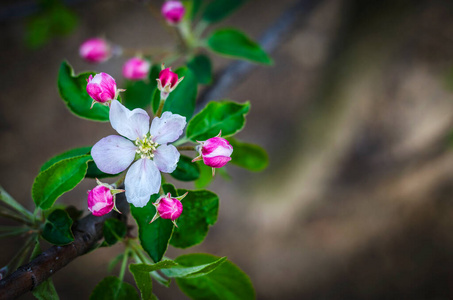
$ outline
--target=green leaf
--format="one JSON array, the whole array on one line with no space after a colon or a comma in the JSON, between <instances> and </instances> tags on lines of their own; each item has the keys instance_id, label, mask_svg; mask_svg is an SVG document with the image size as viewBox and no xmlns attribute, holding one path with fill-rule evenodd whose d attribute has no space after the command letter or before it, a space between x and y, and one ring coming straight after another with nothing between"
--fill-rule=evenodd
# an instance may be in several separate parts
<instances>
[{"instance_id":1,"label":"green leaf","mask_svg":"<svg viewBox=\"0 0 453 300\"><path fill-rule=\"evenodd\" d=\"M180 67L175 72L180 79L183 75L184 77L183 81L177 86L175 90L170 93L164 105L163 112L168 111L186 117L187 121L192 117L195 109L195 105L197 93L197 79L193 72L186 67Z\"/></svg>"},{"instance_id":2,"label":"green leaf","mask_svg":"<svg viewBox=\"0 0 453 300\"><path fill-rule=\"evenodd\" d=\"M136 207L132 204L130 206L132 215L137 222L140 242L143 248L153 260L155 262L160 261L164 255L168 247L168 244L172 235L174 224L170 221L172 220L159 218L149 225L149 223L155 215L156 210L153 204L158 198L159 194L153 194L146 206L140 208ZM170 184L163 184L162 186L165 193L171 192L172 196L176 194L175 188Z\"/></svg>"},{"instance_id":3,"label":"green leaf","mask_svg":"<svg viewBox=\"0 0 453 300\"><path fill-rule=\"evenodd\" d=\"M198 82L202 84L210 84L212 81L212 65L211 61L208 56L201 54L199 54L191 59L187 64L189 68L194 74Z\"/></svg>"},{"instance_id":4,"label":"green leaf","mask_svg":"<svg viewBox=\"0 0 453 300\"><path fill-rule=\"evenodd\" d=\"M54 164L60 161L65 159L83 155L86 155L90 153L91 149L91 147L82 147L78 148L75 148L67 151L61 154L55 156L50 159L41 166L40 172L44 171L50 167Z\"/></svg>"},{"instance_id":5,"label":"green leaf","mask_svg":"<svg viewBox=\"0 0 453 300\"><path fill-rule=\"evenodd\" d=\"M223 257L210 263L193 266L186 266L178 265L174 267L161 270L167 277L174 278L195 278L209 274L225 262L228 259L225 257ZM178 260L178 258L175 259Z\"/></svg>"},{"instance_id":6,"label":"green leaf","mask_svg":"<svg viewBox=\"0 0 453 300\"><path fill-rule=\"evenodd\" d=\"M178 180L183 181L193 181L199 178L200 174L199 166L195 163L192 163L192 159L189 157L182 155L181 155L179 160L177 166L176 170L172 173L171 172L171 176Z\"/></svg>"},{"instance_id":7,"label":"green leaf","mask_svg":"<svg viewBox=\"0 0 453 300\"><path fill-rule=\"evenodd\" d=\"M58 294L52 281L51 278L49 278L43 282L32 290L32 292L33 296L37 298L39 300L58 300L59 298ZM30 258L30 260L32 260L42 253L40 245L38 241L37 241Z\"/></svg>"},{"instance_id":8,"label":"green leaf","mask_svg":"<svg viewBox=\"0 0 453 300\"><path fill-rule=\"evenodd\" d=\"M175 261L168 260L164 260L152 265L144 264L130 264L129 269L133 276L137 286L139 288L143 300L148 300L153 299L152 288L152 281L149 273L163 268L167 268L178 265Z\"/></svg>"},{"instance_id":9,"label":"green leaf","mask_svg":"<svg viewBox=\"0 0 453 300\"><path fill-rule=\"evenodd\" d=\"M227 101L220 102L211 102L188 123L186 133L188 138L193 141L203 141L218 135L221 130L222 132L222 137L230 136L240 131L245 126L245 115L249 112L250 106L249 101L243 104Z\"/></svg>"},{"instance_id":10,"label":"green leaf","mask_svg":"<svg viewBox=\"0 0 453 300\"><path fill-rule=\"evenodd\" d=\"M103 233L105 241L109 246L114 245L117 241L121 241L125 236L127 231L127 229L126 225L122 222L116 219L107 219L104 223L103 229Z\"/></svg>"},{"instance_id":11,"label":"green leaf","mask_svg":"<svg viewBox=\"0 0 453 300\"><path fill-rule=\"evenodd\" d=\"M243 271L230 261L226 261L212 272L205 276L194 278L177 278L176 281L180 289L188 296L193 299L202 300L240 300L255 299L255 294L252 283L247 275ZM220 258L215 256L207 254L190 254L178 257L176 260L180 265L187 266L193 266L211 263Z\"/></svg>"},{"instance_id":12,"label":"green leaf","mask_svg":"<svg viewBox=\"0 0 453 300\"><path fill-rule=\"evenodd\" d=\"M95 121L100 121L107 122L109 119L109 107L96 103L91 110L92 99L86 91L87 80L90 75L95 75L95 72L86 72L75 76L72 67L66 62L62 62L58 76L58 89L61 97L68 107L70 111L79 117Z\"/></svg>"},{"instance_id":13,"label":"green leaf","mask_svg":"<svg viewBox=\"0 0 453 300\"><path fill-rule=\"evenodd\" d=\"M82 155L86 154L90 154L90 152L92 147L88 146L86 147L74 148L63 153L55 156L50 159L45 163L42 166L40 170L41 172L47 169L54 164L64 159ZM108 174L103 172L98 169L94 161L88 161L88 168L85 177L92 178L97 178L99 179L109 177L114 177L119 174Z\"/></svg>"},{"instance_id":14,"label":"green leaf","mask_svg":"<svg viewBox=\"0 0 453 300\"><path fill-rule=\"evenodd\" d=\"M161 68L157 65L153 65L150 70L146 81L141 80L139 81L127 81L125 87L126 85L126 90L123 94L123 104L129 109L142 108L144 109L150 105L152 100L152 97L157 86L157 79Z\"/></svg>"},{"instance_id":15,"label":"green leaf","mask_svg":"<svg viewBox=\"0 0 453 300\"><path fill-rule=\"evenodd\" d=\"M174 231L170 242L174 247L185 248L193 246L202 242L206 236L210 225L214 225L217 220L219 205L219 198L215 193L205 190L197 190L195 191L189 191L185 198L182 201L183 207L183 211L181 215L176 221L178 226ZM183 189L178 189L178 194L182 195L188 191Z\"/></svg>"},{"instance_id":16,"label":"green leaf","mask_svg":"<svg viewBox=\"0 0 453 300\"><path fill-rule=\"evenodd\" d=\"M235 29L220 29L213 32L213 34L208 38L207 43L211 50L217 53L231 58L248 60L252 62L265 64L269 65L272 64L272 60L262 48L254 41L247 36L242 32Z\"/></svg>"},{"instance_id":17,"label":"green leaf","mask_svg":"<svg viewBox=\"0 0 453 300\"><path fill-rule=\"evenodd\" d=\"M35 179L32 189L32 196L36 206L44 210L52 207L58 197L64 193L73 189L85 176L87 169L87 162L92 159L90 155L82 155L61 160L44 171L40 172L38 176Z\"/></svg>"},{"instance_id":18,"label":"green leaf","mask_svg":"<svg viewBox=\"0 0 453 300\"><path fill-rule=\"evenodd\" d=\"M74 241L74 237L71 228L73 222L67 213L67 212L61 209L57 209L50 214L46 222L42 233L42 237L52 244L57 245L65 245L70 243Z\"/></svg>"},{"instance_id":19,"label":"green leaf","mask_svg":"<svg viewBox=\"0 0 453 300\"><path fill-rule=\"evenodd\" d=\"M205 165L202 161L198 161L197 164L199 166L200 172L200 176L195 182L195 186L197 189L201 189L207 187L211 182L214 178L212 175L212 168L208 166Z\"/></svg>"},{"instance_id":20,"label":"green leaf","mask_svg":"<svg viewBox=\"0 0 453 300\"><path fill-rule=\"evenodd\" d=\"M101 281L95 288L92 293L89 299L92 300L139 300L139 296L135 288L131 285L125 282L123 282L118 278L114 276L108 276Z\"/></svg>"},{"instance_id":21,"label":"green leaf","mask_svg":"<svg viewBox=\"0 0 453 300\"><path fill-rule=\"evenodd\" d=\"M269 160L267 153L264 149L257 145L241 142L233 138L228 138L228 140L233 147L233 151L230 162L248 170L253 171L261 171L268 166Z\"/></svg>"},{"instance_id":22,"label":"green leaf","mask_svg":"<svg viewBox=\"0 0 453 300\"><path fill-rule=\"evenodd\" d=\"M204 21L212 23L218 22L226 17L232 13L243 4L247 1L245 0L215 0L211 1L204 12L202 17Z\"/></svg>"}]
</instances>

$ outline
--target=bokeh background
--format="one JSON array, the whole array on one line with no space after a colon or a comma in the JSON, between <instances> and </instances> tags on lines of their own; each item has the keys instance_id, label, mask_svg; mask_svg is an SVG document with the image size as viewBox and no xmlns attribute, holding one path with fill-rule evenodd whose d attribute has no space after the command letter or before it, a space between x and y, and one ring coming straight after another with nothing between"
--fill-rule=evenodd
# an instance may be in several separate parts
<instances>
[{"instance_id":1,"label":"bokeh background","mask_svg":"<svg viewBox=\"0 0 453 300\"><path fill-rule=\"evenodd\" d=\"M171 258L183 253L205 252L228 257L249 275L260 299L453 299L453 137L453 1L447 0L405 1L319 0L311 2L314 8L300 14L281 38L281 43L272 54L275 64L271 67L259 66L221 97L241 101L251 100L252 106L245 129L238 135L239 139L262 145L269 152L270 166L262 173L253 173L231 166L227 169L233 178L227 182L218 176L210 188L220 195L221 207L218 221L202 244L184 251L172 248L166 253ZM102 65L89 65L78 58L78 46L88 37L103 35L116 43L138 48L150 45L171 45L172 39L140 1L68 1L67 6L78 18L76 29L67 36L55 38L32 51L24 42L29 22L39 13L33 1L12 1L2 1L0 15L0 184L29 209L33 208L30 189L42 163L52 156L74 147L93 144L113 131L108 123L98 123L81 120L71 114L60 99L56 87L57 71L62 60L67 59L77 72L91 70L107 72L116 78L121 87L121 67L126 58L114 59ZM118 245L82 256L52 277L62 299L86 299L97 283L108 274L106 265L123 247ZM299 1L293 0L251 0L220 26L238 26L256 40L280 17ZM86 209L86 191L96 184L91 179L86 181L58 201ZM21 245L21 239L1 240L0 265L5 265ZM159 299L188 299L173 285L169 290L156 284L155 289ZM229 65L230 60L217 57L213 62L217 73ZM20 299L33 299L30 293Z\"/></svg>"}]
</instances>

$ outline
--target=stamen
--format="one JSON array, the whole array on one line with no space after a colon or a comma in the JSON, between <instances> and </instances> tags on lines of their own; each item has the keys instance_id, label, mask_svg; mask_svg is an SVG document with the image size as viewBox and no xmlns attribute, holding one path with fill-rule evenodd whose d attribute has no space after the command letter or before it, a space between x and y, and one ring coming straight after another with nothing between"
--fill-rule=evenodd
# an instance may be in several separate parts
<instances>
[{"instance_id":1,"label":"stamen","mask_svg":"<svg viewBox=\"0 0 453 300\"><path fill-rule=\"evenodd\" d=\"M141 155L139 156L142 158L147 158L149 159L154 157L154 156L153 152L157 149L158 145L159 144L152 141L152 136L147 137L146 134L141 140L138 138L136 139L135 144L137 147L136 152Z\"/></svg>"}]
</instances>

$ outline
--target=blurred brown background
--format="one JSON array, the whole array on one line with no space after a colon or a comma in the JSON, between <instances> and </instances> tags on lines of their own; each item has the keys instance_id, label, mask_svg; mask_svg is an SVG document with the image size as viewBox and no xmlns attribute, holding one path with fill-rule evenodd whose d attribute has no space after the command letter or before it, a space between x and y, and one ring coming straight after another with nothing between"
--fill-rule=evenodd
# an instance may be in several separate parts
<instances>
[{"instance_id":1,"label":"blurred brown background","mask_svg":"<svg viewBox=\"0 0 453 300\"><path fill-rule=\"evenodd\" d=\"M453 115L453 2L448 0L404 1L319 0L309 15L303 15L283 38L283 42L272 55L275 61L274 67L258 67L224 96L237 101L251 100L252 106L245 130L238 135L240 139L262 145L270 154L270 166L265 172L253 174L230 165L231 182L217 177L210 189L220 194L221 204L219 219L203 244L187 250L170 249L167 254L171 258L183 253L205 252L228 257L249 275L256 289L258 299L453 299L453 158L451 137ZM78 47L86 38L103 34L115 43L135 47L171 44L171 39L139 1L104 1L72 1L69 7L80 17L78 27L71 36L53 40L37 50L28 50L23 43L24 24L29 16L1 14L0 73L0 184L28 208L33 209L30 188L42 163L50 157L73 147L93 144L113 131L110 125L85 121L72 116L58 96L56 78L60 62L66 58L77 72L94 69L112 74L121 87L121 67L126 58L115 59L101 65L89 66L78 57ZM108 261L123 249L121 244L82 256L52 278L62 299L87 299L94 286L106 275ZM256 39L296 0L252 0L220 26L233 25L241 28ZM95 182L87 180L59 200L86 209L86 192ZM0 265L5 265L22 243L20 239L1 240ZM174 285L169 290L154 284L159 299L187 299ZM219 71L230 63L228 59L215 58L215 69ZM16 1L6 1L3 8L9 7ZM32 299L31 293L21 299Z\"/></svg>"}]
</instances>

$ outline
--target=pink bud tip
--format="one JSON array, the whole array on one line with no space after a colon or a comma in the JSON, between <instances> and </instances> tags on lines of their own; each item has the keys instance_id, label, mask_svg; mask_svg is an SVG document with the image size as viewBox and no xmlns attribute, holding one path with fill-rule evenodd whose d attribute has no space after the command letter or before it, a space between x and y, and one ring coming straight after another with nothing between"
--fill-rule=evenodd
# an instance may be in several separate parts
<instances>
[{"instance_id":1,"label":"pink bud tip","mask_svg":"<svg viewBox=\"0 0 453 300\"><path fill-rule=\"evenodd\" d=\"M99 73L94 76L90 75L86 89L87 92L92 99L97 102L101 103L105 103L110 101L116 98L118 92L116 83L114 79L109 75L105 73Z\"/></svg>"},{"instance_id":2,"label":"pink bud tip","mask_svg":"<svg viewBox=\"0 0 453 300\"><path fill-rule=\"evenodd\" d=\"M166 88L170 89L170 90L176 86L178 82L178 76L176 73L172 72L170 68L166 68L162 70L161 70L159 74L159 78L160 84L164 90L164 88Z\"/></svg>"},{"instance_id":3,"label":"pink bud tip","mask_svg":"<svg viewBox=\"0 0 453 300\"><path fill-rule=\"evenodd\" d=\"M233 148L226 139L219 137L213 137L201 143L201 155L203 159L204 164L213 168L220 168L227 164L231 159L231 155L233 151Z\"/></svg>"},{"instance_id":4,"label":"pink bud tip","mask_svg":"<svg viewBox=\"0 0 453 300\"><path fill-rule=\"evenodd\" d=\"M101 216L106 214L110 212L114 207L114 198L109 188L103 185L99 185L89 191L87 200L88 208L94 216Z\"/></svg>"},{"instance_id":5,"label":"pink bud tip","mask_svg":"<svg viewBox=\"0 0 453 300\"><path fill-rule=\"evenodd\" d=\"M80 56L87 61L91 63L99 63L103 62L107 60L111 57L111 47L108 42L101 38L92 38L87 40L80 46L79 51Z\"/></svg>"},{"instance_id":6,"label":"pink bud tip","mask_svg":"<svg viewBox=\"0 0 453 300\"><path fill-rule=\"evenodd\" d=\"M170 0L172 1L166 1L163 5L161 9L161 12L164 18L171 24L177 24L181 21L184 16L185 12L185 9L183 5L180 1L176 1Z\"/></svg>"},{"instance_id":7,"label":"pink bud tip","mask_svg":"<svg viewBox=\"0 0 453 300\"><path fill-rule=\"evenodd\" d=\"M164 219L171 219L171 221L175 221L181 214L183 210L183 208L182 204L178 199L170 197L170 195L168 195L160 199L159 203L157 205L157 211L160 217Z\"/></svg>"},{"instance_id":8,"label":"pink bud tip","mask_svg":"<svg viewBox=\"0 0 453 300\"><path fill-rule=\"evenodd\" d=\"M134 57L125 62L123 66L122 73L125 78L132 80L141 80L146 78L148 74L151 64L146 60L136 57Z\"/></svg>"}]
</instances>

